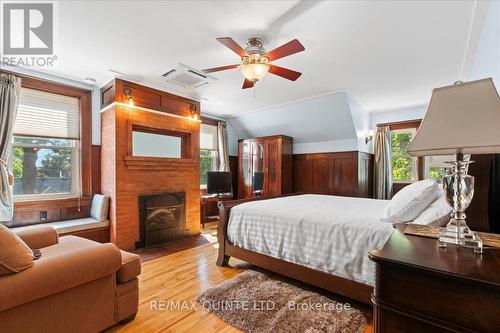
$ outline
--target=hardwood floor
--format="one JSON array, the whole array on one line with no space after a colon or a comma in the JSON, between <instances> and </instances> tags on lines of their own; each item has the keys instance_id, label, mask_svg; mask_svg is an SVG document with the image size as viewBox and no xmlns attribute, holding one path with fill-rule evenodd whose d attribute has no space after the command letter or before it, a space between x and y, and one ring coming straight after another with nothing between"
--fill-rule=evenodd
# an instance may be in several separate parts
<instances>
[{"instance_id":1,"label":"hardwood floor","mask_svg":"<svg viewBox=\"0 0 500 333\"><path fill-rule=\"evenodd\" d=\"M195 300L196 296L202 291L218 284L239 274L250 265L232 258L230 262L231 267L220 267L215 265L217 254L216 228L212 225L202 230L202 236L207 239L210 243L197 246L142 263L142 273L139 278L140 293L139 310L135 319L124 325L116 325L105 332L155 332L221 332L241 332L230 326L213 314L203 309ZM371 325L364 332L370 333L372 330ZM174 301L173 305L168 308L168 301ZM177 304L184 307L175 309Z\"/></svg>"}]
</instances>

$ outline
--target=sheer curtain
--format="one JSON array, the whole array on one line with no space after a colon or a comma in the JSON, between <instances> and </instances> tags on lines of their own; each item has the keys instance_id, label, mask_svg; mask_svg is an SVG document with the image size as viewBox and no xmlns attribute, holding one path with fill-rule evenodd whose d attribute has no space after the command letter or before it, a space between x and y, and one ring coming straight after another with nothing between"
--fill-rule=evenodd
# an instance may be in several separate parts
<instances>
[{"instance_id":1,"label":"sheer curtain","mask_svg":"<svg viewBox=\"0 0 500 333\"><path fill-rule=\"evenodd\" d=\"M374 145L375 160L374 165L374 197L377 199L392 199L392 178L391 155L391 145L390 126L377 126Z\"/></svg>"},{"instance_id":2,"label":"sheer curtain","mask_svg":"<svg viewBox=\"0 0 500 333\"><path fill-rule=\"evenodd\" d=\"M226 122L219 120L217 129L218 131L218 148L219 162L220 160L219 167L219 171L230 171L228 151L228 135Z\"/></svg>"},{"instance_id":3,"label":"sheer curtain","mask_svg":"<svg viewBox=\"0 0 500 333\"><path fill-rule=\"evenodd\" d=\"M18 105L21 86L21 79L13 75L1 73L0 76L0 221L8 221L12 220L13 214L12 187L12 177L9 168L8 157Z\"/></svg>"}]
</instances>

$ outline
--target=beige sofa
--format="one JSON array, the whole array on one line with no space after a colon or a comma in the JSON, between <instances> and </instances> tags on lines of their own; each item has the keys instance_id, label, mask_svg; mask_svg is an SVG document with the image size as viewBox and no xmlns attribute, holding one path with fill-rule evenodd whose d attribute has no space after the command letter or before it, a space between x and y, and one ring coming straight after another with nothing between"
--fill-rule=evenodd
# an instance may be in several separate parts
<instances>
[{"instance_id":1,"label":"beige sofa","mask_svg":"<svg viewBox=\"0 0 500 333\"><path fill-rule=\"evenodd\" d=\"M103 244L75 236L65 236L59 238L55 229L49 226L38 226L14 232L32 249L41 249L42 257L35 261L33 266L18 273L0 276L0 332L99 332L119 322L126 322L134 318L138 308L138 277L141 269L140 261L137 255L121 251L111 243Z\"/></svg>"}]
</instances>

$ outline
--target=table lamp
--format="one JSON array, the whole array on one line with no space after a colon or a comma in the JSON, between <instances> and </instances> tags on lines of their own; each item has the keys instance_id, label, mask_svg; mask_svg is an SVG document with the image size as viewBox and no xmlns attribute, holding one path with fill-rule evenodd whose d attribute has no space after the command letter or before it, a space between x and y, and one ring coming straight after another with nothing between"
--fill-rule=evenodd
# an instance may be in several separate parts
<instances>
[{"instance_id":1,"label":"table lamp","mask_svg":"<svg viewBox=\"0 0 500 333\"><path fill-rule=\"evenodd\" d=\"M437 88L433 90L430 102L425 116L413 140L407 148L407 152L412 156L425 156L456 155L455 161L450 161L452 172L443 177L443 186L446 199L453 210L450 222L440 231L439 242L440 246L446 246L447 242L473 248L478 252L482 252L482 243L480 239L467 225L465 211L473 198L474 190L474 177L467 175L467 165L473 162L464 160L464 154L481 154L500 153L500 98L491 78L467 82L457 82L453 85Z\"/></svg>"}]
</instances>

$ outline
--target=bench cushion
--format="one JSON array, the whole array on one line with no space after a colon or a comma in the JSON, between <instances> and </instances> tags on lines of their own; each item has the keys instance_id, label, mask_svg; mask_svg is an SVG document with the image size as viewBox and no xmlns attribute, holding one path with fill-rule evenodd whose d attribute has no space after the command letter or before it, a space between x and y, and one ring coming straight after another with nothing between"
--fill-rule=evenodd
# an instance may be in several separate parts
<instances>
[{"instance_id":1,"label":"bench cushion","mask_svg":"<svg viewBox=\"0 0 500 333\"><path fill-rule=\"evenodd\" d=\"M102 222L90 217L86 218L64 221L47 223L53 226L57 230L58 234L62 234L79 231L109 226L109 220L102 221Z\"/></svg>"},{"instance_id":2,"label":"bench cushion","mask_svg":"<svg viewBox=\"0 0 500 333\"><path fill-rule=\"evenodd\" d=\"M72 220L53 222L34 225L22 227L16 227L11 229L16 233L20 231L42 225L45 226L52 226L57 232L57 234L64 234L78 231L91 229L105 227L109 226L109 220L101 222L93 218L89 217L89 218L76 219Z\"/></svg>"}]
</instances>

